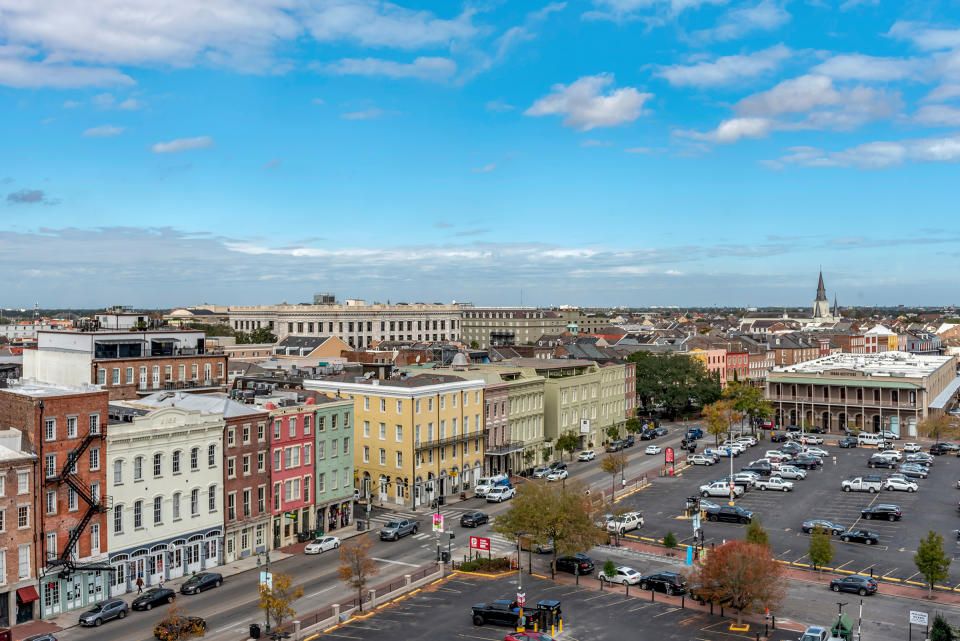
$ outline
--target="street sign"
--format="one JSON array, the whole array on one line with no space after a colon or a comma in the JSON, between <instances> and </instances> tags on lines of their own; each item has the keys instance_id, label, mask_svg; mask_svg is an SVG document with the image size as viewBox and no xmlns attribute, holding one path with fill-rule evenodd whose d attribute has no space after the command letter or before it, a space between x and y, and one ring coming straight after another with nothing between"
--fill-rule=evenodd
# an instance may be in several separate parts
<instances>
[{"instance_id":1,"label":"street sign","mask_svg":"<svg viewBox=\"0 0 960 641\"><path fill-rule=\"evenodd\" d=\"M695 536L697 531L698 530L700 529L700 517L699 513L698 513L693 516L693 531Z\"/></svg>"},{"instance_id":2,"label":"street sign","mask_svg":"<svg viewBox=\"0 0 960 641\"><path fill-rule=\"evenodd\" d=\"M472 549L477 549L483 551L490 551L490 539L488 538L473 536L469 536L469 547Z\"/></svg>"},{"instance_id":3,"label":"street sign","mask_svg":"<svg viewBox=\"0 0 960 641\"><path fill-rule=\"evenodd\" d=\"M671 446L664 449L665 463L674 463L674 450Z\"/></svg>"},{"instance_id":4,"label":"street sign","mask_svg":"<svg viewBox=\"0 0 960 641\"><path fill-rule=\"evenodd\" d=\"M924 612L916 611L909 611L909 620L910 624L914 624L918 625L927 626L928 624L928 613Z\"/></svg>"},{"instance_id":5,"label":"street sign","mask_svg":"<svg viewBox=\"0 0 960 641\"><path fill-rule=\"evenodd\" d=\"M433 531L441 534L444 530L444 515L440 513L433 514Z\"/></svg>"},{"instance_id":6,"label":"street sign","mask_svg":"<svg viewBox=\"0 0 960 641\"><path fill-rule=\"evenodd\" d=\"M266 585L268 589L272 590L272 573L261 571L259 581L259 585Z\"/></svg>"},{"instance_id":7,"label":"street sign","mask_svg":"<svg viewBox=\"0 0 960 641\"><path fill-rule=\"evenodd\" d=\"M525 593L519 593L518 591L517 596L517 604L522 608L525 604Z\"/></svg>"}]
</instances>

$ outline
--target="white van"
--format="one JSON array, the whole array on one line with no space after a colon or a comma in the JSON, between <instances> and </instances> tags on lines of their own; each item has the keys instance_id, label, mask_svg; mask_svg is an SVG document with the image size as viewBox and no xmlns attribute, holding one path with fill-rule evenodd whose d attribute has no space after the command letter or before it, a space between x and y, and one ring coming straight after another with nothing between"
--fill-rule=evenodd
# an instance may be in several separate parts
<instances>
[{"instance_id":1,"label":"white van","mask_svg":"<svg viewBox=\"0 0 960 641\"><path fill-rule=\"evenodd\" d=\"M862 433L857 436L858 446L869 445L876 446L883 441L881 434L866 434Z\"/></svg>"},{"instance_id":2,"label":"white van","mask_svg":"<svg viewBox=\"0 0 960 641\"><path fill-rule=\"evenodd\" d=\"M483 477L479 479L475 487L475 496L480 497L485 497L490 489L494 487L498 484L502 484L509 479L504 473L489 477Z\"/></svg>"}]
</instances>

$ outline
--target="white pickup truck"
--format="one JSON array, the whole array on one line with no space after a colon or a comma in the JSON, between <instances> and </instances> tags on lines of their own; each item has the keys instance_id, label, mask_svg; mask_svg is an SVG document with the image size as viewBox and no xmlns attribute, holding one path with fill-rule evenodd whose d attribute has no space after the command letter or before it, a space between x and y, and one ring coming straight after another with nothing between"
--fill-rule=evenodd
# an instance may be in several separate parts
<instances>
[{"instance_id":1,"label":"white pickup truck","mask_svg":"<svg viewBox=\"0 0 960 641\"><path fill-rule=\"evenodd\" d=\"M715 497L729 497L731 492L730 486L727 482L721 481L716 481L712 483L700 486L699 490L702 497L714 496ZM743 496L745 489L739 485L733 485L733 491L734 497L738 498Z\"/></svg>"},{"instance_id":2,"label":"white pickup truck","mask_svg":"<svg viewBox=\"0 0 960 641\"><path fill-rule=\"evenodd\" d=\"M853 491L874 493L882 491L883 485L883 480L881 476L877 475L868 475L842 481L841 486L844 492L849 492Z\"/></svg>"},{"instance_id":3,"label":"white pickup truck","mask_svg":"<svg viewBox=\"0 0 960 641\"><path fill-rule=\"evenodd\" d=\"M777 490L785 492L792 490L794 486L793 482L788 481L776 476L772 476L765 479L761 478L757 479L754 484L755 487L763 491L768 490Z\"/></svg>"}]
</instances>

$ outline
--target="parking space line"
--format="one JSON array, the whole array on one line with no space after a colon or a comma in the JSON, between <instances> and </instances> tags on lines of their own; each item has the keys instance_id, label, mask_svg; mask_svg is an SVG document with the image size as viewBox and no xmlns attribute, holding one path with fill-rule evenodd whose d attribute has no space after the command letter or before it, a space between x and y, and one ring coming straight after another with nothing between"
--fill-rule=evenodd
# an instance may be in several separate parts
<instances>
[{"instance_id":1,"label":"parking space line","mask_svg":"<svg viewBox=\"0 0 960 641\"><path fill-rule=\"evenodd\" d=\"M666 615L681 609L682 608L674 607L660 613L652 616L651 618L656 618L660 616Z\"/></svg>"}]
</instances>

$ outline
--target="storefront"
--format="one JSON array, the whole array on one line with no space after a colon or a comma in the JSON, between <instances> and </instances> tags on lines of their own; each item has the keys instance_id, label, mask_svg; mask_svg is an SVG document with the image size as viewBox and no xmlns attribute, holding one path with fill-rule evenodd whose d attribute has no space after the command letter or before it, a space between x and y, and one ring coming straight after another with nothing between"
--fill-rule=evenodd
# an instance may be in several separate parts
<instances>
[{"instance_id":1,"label":"storefront","mask_svg":"<svg viewBox=\"0 0 960 641\"><path fill-rule=\"evenodd\" d=\"M135 590L137 578L141 577L146 585L153 585L193 573L219 566L223 563L222 550L223 535L221 529L217 528L206 531L197 532L189 536L160 541L148 547L142 547L135 550L125 550L110 555L109 592L111 596L117 596Z\"/></svg>"},{"instance_id":2,"label":"storefront","mask_svg":"<svg viewBox=\"0 0 960 641\"><path fill-rule=\"evenodd\" d=\"M224 562L227 563L267 551L265 532L269 525L269 520L261 520L259 522L245 521L228 531L224 540Z\"/></svg>"},{"instance_id":3,"label":"storefront","mask_svg":"<svg viewBox=\"0 0 960 641\"><path fill-rule=\"evenodd\" d=\"M311 515L313 510L312 505L301 509L293 510L274 516L273 524L274 550L303 541L301 534L312 531L314 520Z\"/></svg>"},{"instance_id":4,"label":"storefront","mask_svg":"<svg viewBox=\"0 0 960 641\"><path fill-rule=\"evenodd\" d=\"M41 617L46 618L74 610L86 607L102 600L106 597L109 571L105 568L98 570L78 570L71 573L62 572L45 574L40 580L41 612Z\"/></svg>"},{"instance_id":5,"label":"storefront","mask_svg":"<svg viewBox=\"0 0 960 641\"><path fill-rule=\"evenodd\" d=\"M352 503L352 499L340 500L329 503L317 509L317 519L318 527L323 530L324 534L332 534L335 530L352 525L353 516Z\"/></svg>"},{"instance_id":6,"label":"storefront","mask_svg":"<svg viewBox=\"0 0 960 641\"><path fill-rule=\"evenodd\" d=\"M36 584L23 582L10 586L8 592L0 594L0 628L7 628L31 621L35 618L35 607L39 600L39 596Z\"/></svg>"}]
</instances>

